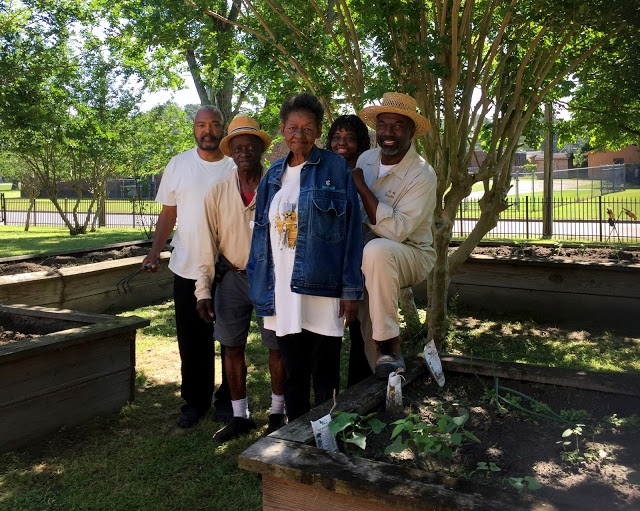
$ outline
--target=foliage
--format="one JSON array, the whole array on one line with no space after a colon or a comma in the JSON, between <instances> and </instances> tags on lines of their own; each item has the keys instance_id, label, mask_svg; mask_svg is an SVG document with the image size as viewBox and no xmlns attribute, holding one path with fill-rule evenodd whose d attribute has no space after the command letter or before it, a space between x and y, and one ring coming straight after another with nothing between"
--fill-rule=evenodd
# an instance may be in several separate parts
<instances>
[{"instance_id":1,"label":"foliage","mask_svg":"<svg viewBox=\"0 0 640 511\"><path fill-rule=\"evenodd\" d=\"M363 451L366 447L366 438L371 433L379 434L387 425L378 419L374 413L362 416L356 413L336 412L334 417L329 424L329 429L331 433L339 438L342 442L346 451L354 454L358 453L350 447L355 446Z\"/></svg>"},{"instance_id":2,"label":"foliage","mask_svg":"<svg viewBox=\"0 0 640 511\"><path fill-rule=\"evenodd\" d=\"M480 441L473 433L465 429L464 425L470 417L467 409L460 407L458 416L454 417L441 413L433 414L437 420L437 424L429 424L421 420L419 416L412 414L391 424L395 425L390 438L394 442L385 449L385 454L400 452L407 448L414 448L426 456L428 466L432 469L434 468L432 456L435 456L441 465L451 469L451 461L455 451L462 446L465 438L479 443Z\"/></svg>"},{"instance_id":3,"label":"foliage","mask_svg":"<svg viewBox=\"0 0 640 511\"><path fill-rule=\"evenodd\" d=\"M534 491L542 487L540 483L532 476L526 476L521 478L519 477L511 477L506 480L513 486L513 487L519 491L529 490Z\"/></svg>"}]
</instances>

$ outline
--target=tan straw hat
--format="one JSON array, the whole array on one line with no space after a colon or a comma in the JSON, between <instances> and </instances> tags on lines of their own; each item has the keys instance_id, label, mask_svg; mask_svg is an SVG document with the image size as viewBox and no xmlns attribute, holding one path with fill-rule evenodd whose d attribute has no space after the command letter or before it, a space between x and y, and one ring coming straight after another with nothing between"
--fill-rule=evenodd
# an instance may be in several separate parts
<instances>
[{"instance_id":1,"label":"tan straw hat","mask_svg":"<svg viewBox=\"0 0 640 511\"><path fill-rule=\"evenodd\" d=\"M408 95L400 93L388 92L383 95L382 105L377 105L366 107L360 112L359 117L371 128L375 130L377 122L377 116L382 113L393 113L403 115L412 119L415 123L416 129L414 137L418 137L427 133L431 127L429 121L423 116L417 113L417 104L415 99Z\"/></svg>"},{"instance_id":2,"label":"tan straw hat","mask_svg":"<svg viewBox=\"0 0 640 511\"><path fill-rule=\"evenodd\" d=\"M229 143L232 138L239 135L246 134L254 135L258 137L262 140L264 145L263 152L265 152L271 143L271 139L268 134L260 130L258 122L249 116L238 116L231 121L228 128L228 135L221 140L220 145L221 151L227 156L231 156L231 153Z\"/></svg>"}]
</instances>

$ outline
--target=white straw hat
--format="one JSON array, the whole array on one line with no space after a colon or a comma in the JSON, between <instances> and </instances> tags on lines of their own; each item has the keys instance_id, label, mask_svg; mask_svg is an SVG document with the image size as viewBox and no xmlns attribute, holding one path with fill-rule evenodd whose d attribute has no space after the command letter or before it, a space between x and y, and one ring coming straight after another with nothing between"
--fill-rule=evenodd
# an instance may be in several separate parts
<instances>
[{"instance_id":1,"label":"white straw hat","mask_svg":"<svg viewBox=\"0 0 640 511\"><path fill-rule=\"evenodd\" d=\"M419 137L427 133L431 128L429 121L423 116L417 112L417 104L415 99L407 94L388 92L383 95L382 105L377 105L366 107L360 112L359 117L371 128L375 130L377 122L377 116L382 113L393 113L403 115L410 118L414 121L416 128L414 137Z\"/></svg>"}]
</instances>

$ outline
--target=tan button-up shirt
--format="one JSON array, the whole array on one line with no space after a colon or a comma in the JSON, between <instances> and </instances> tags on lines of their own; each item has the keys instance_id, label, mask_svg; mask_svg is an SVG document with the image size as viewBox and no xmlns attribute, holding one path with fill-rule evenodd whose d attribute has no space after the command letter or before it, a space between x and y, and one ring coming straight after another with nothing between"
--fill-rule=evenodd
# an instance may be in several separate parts
<instances>
[{"instance_id":1,"label":"tan button-up shirt","mask_svg":"<svg viewBox=\"0 0 640 511\"><path fill-rule=\"evenodd\" d=\"M198 243L206 244L210 249L207 263L199 266L195 294L198 300L211 298L210 290L214 274L214 262L220 252L230 263L240 269L246 268L251 246L252 230L255 213L255 195L249 205L245 206L239 190L237 169L235 167L224 180L214 185L206 195L204 204L206 228L202 230L208 235Z\"/></svg>"},{"instance_id":2,"label":"tan button-up shirt","mask_svg":"<svg viewBox=\"0 0 640 511\"><path fill-rule=\"evenodd\" d=\"M435 253L433 248L432 225L436 196L436 175L431 166L411 146L401 161L386 174L378 178L381 150L377 148L365 152L358 158L357 167L361 168L367 185L379 201L376 213L376 224L372 225L362 205L361 210L363 220L365 243L376 237L385 238L412 246L424 251Z\"/></svg>"}]
</instances>

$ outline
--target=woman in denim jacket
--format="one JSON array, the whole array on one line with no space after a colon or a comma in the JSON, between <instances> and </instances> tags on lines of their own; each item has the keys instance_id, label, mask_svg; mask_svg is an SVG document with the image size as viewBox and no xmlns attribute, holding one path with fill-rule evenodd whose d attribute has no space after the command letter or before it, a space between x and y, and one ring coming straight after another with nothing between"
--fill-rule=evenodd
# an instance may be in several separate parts
<instances>
[{"instance_id":1,"label":"woman in denim jacket","mask_svg":"<svg viewBox=\"0 0 640 511\"><path fill-rule=\"evenodd\" d=\"M247 266L251 297L258 315L264 316L264 328L275 330L286 371L284 392L288 418L293 420L310 409L310 382L313 378L316 406L330 398L339 387L340 350L344 326L349 324L356 318L357 300L362 299L363 285L361 270L362 246L361 222L358 198L349 168L344 158L316 147L315 142L320 135L324 110L318 99L310 94L298 94L288 97L280 110L281 132L290 151L287 156L273 164L258 186L251 252Z\"/></svg>"}]
</instances>

